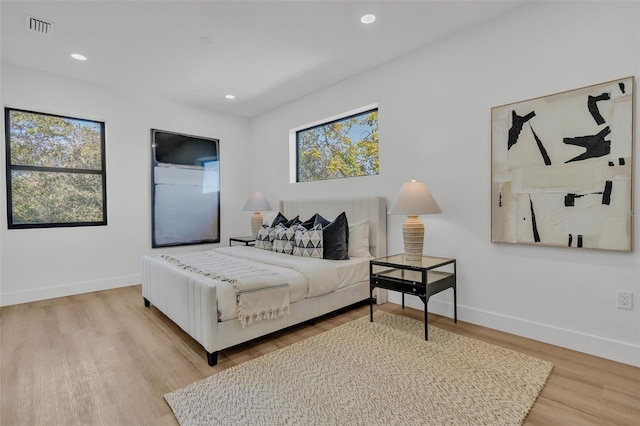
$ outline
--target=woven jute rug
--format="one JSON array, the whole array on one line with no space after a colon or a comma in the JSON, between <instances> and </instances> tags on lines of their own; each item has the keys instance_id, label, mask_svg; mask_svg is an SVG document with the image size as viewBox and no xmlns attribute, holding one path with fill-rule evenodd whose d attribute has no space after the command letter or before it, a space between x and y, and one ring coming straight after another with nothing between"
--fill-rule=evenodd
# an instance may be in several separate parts
<instances>
[{"instance_id":1,"label":"woven jute rug","mask_svg":"<svg viewBox=\"0 0 640 426\"><path fill-rule=\"evenodd\" d=\"M552 364L536 358L442 330L436 327L429 326L429 341L424 341L424 323L409 318L377 311L372 324L367 316L213 375L164 396L181 425L521 425L551 372Z\"/></svg>"}]
</instances>

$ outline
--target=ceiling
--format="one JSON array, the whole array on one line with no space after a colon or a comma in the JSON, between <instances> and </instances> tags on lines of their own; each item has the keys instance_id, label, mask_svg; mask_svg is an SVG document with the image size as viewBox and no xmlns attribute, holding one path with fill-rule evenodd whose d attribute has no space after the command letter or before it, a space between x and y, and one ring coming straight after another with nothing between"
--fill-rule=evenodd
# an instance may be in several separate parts
<instances>
[{"instance_id":1,"label":"ceiling","mask_svg":"<svg viewBox=\"0 0 640 426\"><path fill-rule=\"evenodd\" d=\"M104 85L127 91L141 92L208 109L248 117L252 117L348 77L494 18L523 5L524 1L357 1L306 0L290 1L224 1L152 0L142 1L113 0L58 1L2 0L0 4L1 26L1 58L3 62ZM54 23L54 36L43 35L26 29L25 14ZM360 17L366 13L374 13L378 19L370 25L360 24ZM71 59L70 53L81 53L89 59L82 62ZM236 95L234 100L224 99L227 94Z\"/></svg>"}]
</instances>

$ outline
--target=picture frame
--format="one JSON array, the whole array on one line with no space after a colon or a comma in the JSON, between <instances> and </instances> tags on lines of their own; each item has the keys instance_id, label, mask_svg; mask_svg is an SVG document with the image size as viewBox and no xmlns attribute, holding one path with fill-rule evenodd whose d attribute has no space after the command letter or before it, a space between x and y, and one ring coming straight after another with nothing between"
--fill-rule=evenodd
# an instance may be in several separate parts
<instances>
[{"instance_id":1,"label":"picture frame","mask_svg":"<svg viewBox=\"0 0 640 426\"><path fill-rule=\"evenodd\" d=\"M514 103L493 107L491 112L491 242L624 251L632 251L633 232L633 157L634 77L620 79Z\"/></svg>"}]
</instances>

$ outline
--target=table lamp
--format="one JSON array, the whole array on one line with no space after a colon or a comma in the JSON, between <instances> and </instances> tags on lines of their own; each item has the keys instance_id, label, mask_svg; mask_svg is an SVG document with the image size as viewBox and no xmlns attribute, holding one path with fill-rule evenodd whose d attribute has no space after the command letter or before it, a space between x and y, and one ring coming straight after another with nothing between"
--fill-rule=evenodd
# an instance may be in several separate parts
<instances>
[{"instance_id":1,"label":"table lamp","mask_svg":"<svg viewBox=\"0 0 640 426\"><path fill-rule=\"evenodd\" d=\"M412 261L421 260L423 252L424 230L424 223L417 217L420 215L441 213L440 208L427 187L423 182L418 182L414 179L409 182L403 184L394 203L389 210L389 214L407 214L407 219L403 225L403 241L406 260Z\"/></svg>"},{"instance_id":2,"label":"table lamp","mask_svg":"<svg viewBox=\"0 0 640 426\"><path fill-rule=\"evenodd\" d=\"M267 200L261 192L257 191L252 193L243 208L243 211L254 211L254 213L251 217L251 225L253 236L256 237L263 223L263 217L259 211L271 211L272 208Z\"/></svg>"}]
</instances>

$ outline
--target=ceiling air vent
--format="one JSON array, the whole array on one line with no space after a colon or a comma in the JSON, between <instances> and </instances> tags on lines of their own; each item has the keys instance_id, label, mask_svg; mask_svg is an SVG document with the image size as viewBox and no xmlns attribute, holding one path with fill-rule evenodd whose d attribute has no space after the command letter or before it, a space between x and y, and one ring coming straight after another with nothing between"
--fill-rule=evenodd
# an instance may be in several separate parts
<instances>
[{"instance_id":1,"label":"ceiling air vent","mask_svg":"<svg viewBox=\"0 0 640 426\"><path fill-rule=\"evenodd\" d=\"M26 29L37 33L49 36L53 36L54 32L54 23L48 21L28 15L26 15Z\"/></svg>"}]
</instances>

